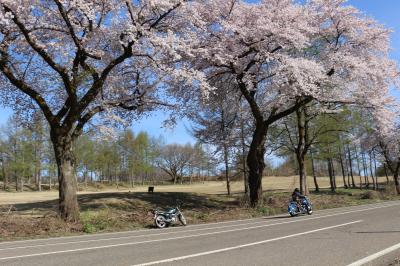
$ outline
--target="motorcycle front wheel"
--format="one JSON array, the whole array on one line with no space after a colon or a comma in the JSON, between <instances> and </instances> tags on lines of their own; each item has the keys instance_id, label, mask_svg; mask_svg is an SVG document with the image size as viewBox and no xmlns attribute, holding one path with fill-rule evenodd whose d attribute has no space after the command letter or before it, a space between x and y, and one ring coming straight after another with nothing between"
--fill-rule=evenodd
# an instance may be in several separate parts
<instances>
[{"instance_id":1,"label":"motorcycle front wheel","mask_svg":"<svg viewBox=\"0 0 400 266\"><path fill-rule=\"evenodd\" d=\"M186 226L187 224L187 222L184 216L182 215L184 214L180 214L179 217L179 219L182 224L182 225Z\"/></svg>"},{"instance_id":2,"label":"motorcycle front wheel","mask_svg":"<svg viewBox=\"0 0 400 266\"><path fill-rule=\"evenodd\" d=\"M310 215L313 213L312 207L310 205L307 209L307 214Z\"/></svg>"},{"instance_id":3,"label":"motorcycle front wheel","mask_svg":"<svg viewBox=\"0 0 400 266\"><path fill-rule=\"evenodd\" d=\"M160 215L157 215L155 219L155 223L156 227L160 228L164 228L167 227L167 223L164 216Z\"/></svg>"}]
</instances>

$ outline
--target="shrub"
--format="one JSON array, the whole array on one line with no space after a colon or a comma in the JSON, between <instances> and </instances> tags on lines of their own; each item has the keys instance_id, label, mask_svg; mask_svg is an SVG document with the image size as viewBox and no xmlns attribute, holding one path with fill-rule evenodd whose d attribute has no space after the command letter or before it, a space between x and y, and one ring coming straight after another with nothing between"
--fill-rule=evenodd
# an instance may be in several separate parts
<instances>
[{"instance_id":1,"label":"shrub","mask_svg":"<svg viewBox=\"0 0 400 266\"><path fill-rule=\"evenodd\" d=\"M115 219L112 218L112 214L108 209L104 209L104 210L87 212L83 212L81 215L81 222L83 227L83 231L87 233L92 233L94 232L106 230L106 229L114 227L116 224Z\"/></svg>"},{"instance_id":2,"label":"shrub","mask_svg":"<svg viewBox=\"0 0 400 266\"><path fill-rule=\"evenodd\" d=\"M380 197L379 193L376 191L369 191L365 192L360 195L360 199L379 199Z\"/></svg>"}]
</instances>

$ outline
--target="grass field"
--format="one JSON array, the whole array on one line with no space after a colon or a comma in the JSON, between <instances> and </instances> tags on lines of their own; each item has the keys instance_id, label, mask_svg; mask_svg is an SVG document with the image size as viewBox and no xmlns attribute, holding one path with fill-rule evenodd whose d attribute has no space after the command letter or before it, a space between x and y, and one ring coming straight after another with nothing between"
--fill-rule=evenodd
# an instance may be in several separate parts
<instances>
[{"instance_id":1,"label":"grass field","mask_svg":"<svg viewBox=\"0 0 400 266\"><path fill-rule=\"evenodd\" d=\"M188 184L166 185L159 185L155 187L155 192L182 192L208 194L226 194L226 183L221 181L211 181L209 182ZM0 205L4 205L36 202L43 201L53 200L58 198L58 192L54 190L52 191L46 191L38 192L34 191L18 192L4 192L0 191ZM292 191L294 188L299 186L298 176L283 177L269 176L263 177L263 187L264 191ZM119 188L109 186L89 187L86 191L84 186L80 184L80 190L78 194L106 193L117 192L147 192L147 186L134 186L133 188L128 186L119 186ZM244 188L243 181L232 182L231 187L233 193L243 193ZM318 181L320 188L325 188L329 187L329 177L319 177ZM308 182L310 190L314 190L314 184L312 178L308 176ZM337 177L337 186L340 187L344 185L341 178ZM355 181L358 182L358 176Z\"/></svg>"}]
</instances>

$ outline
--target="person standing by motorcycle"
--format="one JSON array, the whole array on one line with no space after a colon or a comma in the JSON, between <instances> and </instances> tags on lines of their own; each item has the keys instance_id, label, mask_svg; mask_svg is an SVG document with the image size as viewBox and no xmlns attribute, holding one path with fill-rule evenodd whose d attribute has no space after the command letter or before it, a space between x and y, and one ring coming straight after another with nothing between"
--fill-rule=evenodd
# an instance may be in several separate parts
<instances>
[{"instance_id":1,"label":"person standing by motorcycle","mask_svg":"<svg viewBox=\"0 0 400 266\"><path fill-rule=\"evenodd\" d=\"M305 198L305 196L301 194L298 188L295 188L292 194L292 200L296 202L297 204L297 208L299 212L301 205L301 200Z\"/></svg>"}]
</instances>

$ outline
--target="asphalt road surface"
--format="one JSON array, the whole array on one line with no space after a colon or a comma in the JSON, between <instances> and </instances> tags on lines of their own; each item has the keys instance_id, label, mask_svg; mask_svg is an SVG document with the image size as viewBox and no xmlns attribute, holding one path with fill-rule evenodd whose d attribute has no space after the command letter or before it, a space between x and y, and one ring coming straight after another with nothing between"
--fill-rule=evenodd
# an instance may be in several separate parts
<instances>
[{"instance_id":1,"label":"asphalt road surface","mask_svg":"<svg viewBox=\"0 0 400 266\"><path fill-rule=\"evenodd\" d=\"M400 200L376 204L316 211L310 216L290 217L286 215L200 225L178 226L165 229L155 229L81 236L9 242L0 242L0 266L13 265L41 266L54 265L94 265L98 266L107 265L195 265L319 265L388 265L400 257Z\"/></svg>"}]
</instances>

